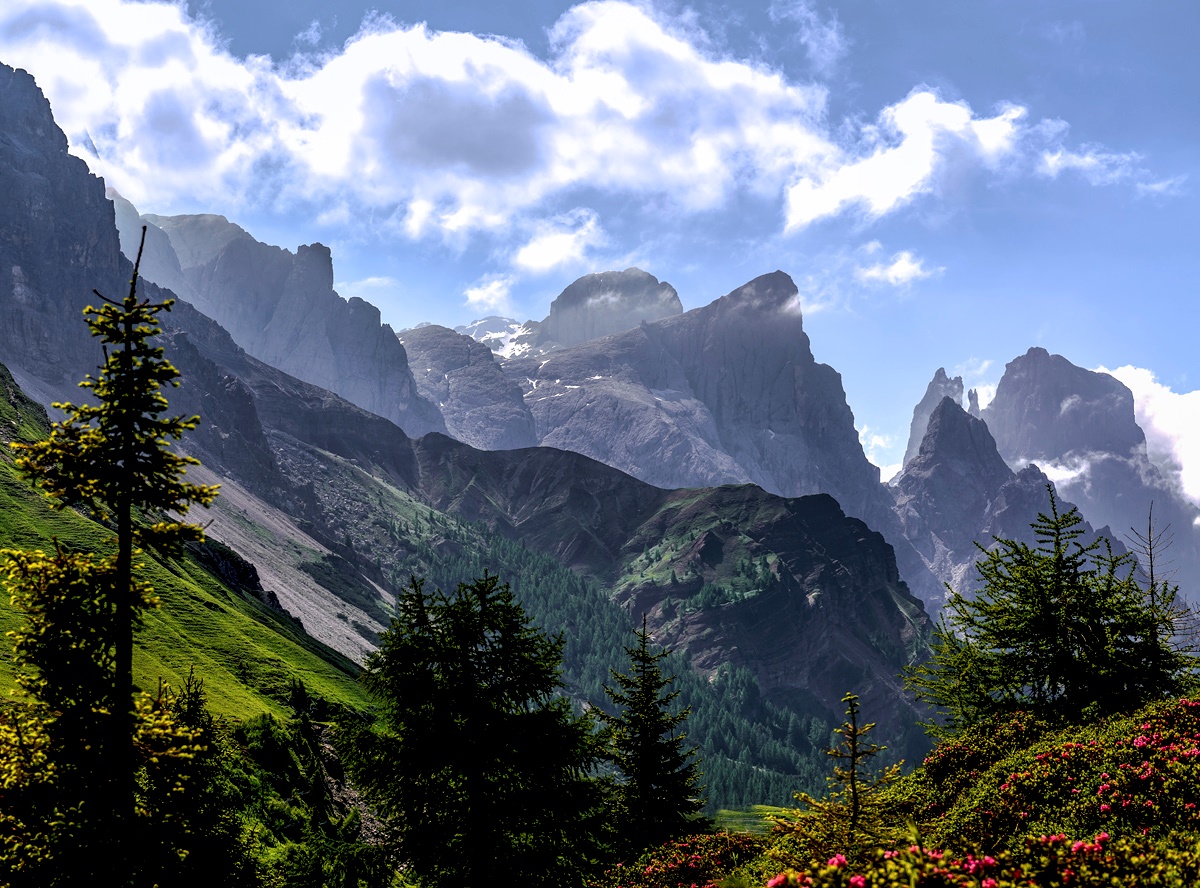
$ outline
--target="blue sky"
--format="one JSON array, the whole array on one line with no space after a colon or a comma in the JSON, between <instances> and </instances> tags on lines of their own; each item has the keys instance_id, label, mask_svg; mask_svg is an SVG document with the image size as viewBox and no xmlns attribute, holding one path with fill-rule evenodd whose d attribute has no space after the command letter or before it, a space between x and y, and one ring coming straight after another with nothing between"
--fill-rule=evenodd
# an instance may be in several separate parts
<instances>
[{"instance_id":1,"label":"blue sky","mask_svg":"<svg viewBox=\"0 0 1200 888\"><path fill-rule=\"evenodd\" d=\"M778 0L754 3L354 2L207 0L180 5L112 0L6 0L0 10L0 61L30 69L46 92L75 152L146 213L221 212L265 241L291 247L317 240L332 246L339 292L373 301L396 328L427 320L452 326L495 311L521 319L544 317L551 299L579 274L635 264L674 284L687 308L699 306L759 274L781 268L797 281L814 354L840 371L868 453L885 468L901 456L913 405L939 365L986 390L1015 356L1039 344L1083 366L1121 368L1158 454L1183 466L1184 487L1200 498L1200 376L1194 344L1200 319L1200 79L1193 42L1200 29L1200 5L1188 0L843 0Z\"/></svg>"}]
</instances>

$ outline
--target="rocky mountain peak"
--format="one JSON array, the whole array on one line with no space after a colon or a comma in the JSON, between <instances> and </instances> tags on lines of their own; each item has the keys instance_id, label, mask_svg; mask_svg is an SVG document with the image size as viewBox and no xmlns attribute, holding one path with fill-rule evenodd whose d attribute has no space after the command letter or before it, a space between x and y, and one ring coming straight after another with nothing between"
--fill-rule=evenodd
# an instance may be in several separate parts
<instances>
[{"instance_id":1,"label":"rocky mountain peak","mask_svg":"<svg viewBox=\"0 0 1200 888\"><path fill-rule=\"evenodd\" d=\"M929 415L926 432L920 444L917 455L904 470L908 477L927 476L934 471L946 473L955 477L955 483L978 485L992 490L1011 478L1013 473L998 452L995 441L985 422L968 414L952 396L945 396Z\"/></svg>"},{"instance_id":2,"label":"rocky mountain peak","mask_svg":"<svg viewBox=\"0 0 1200 888\"><path fill-rule=\"evenodd\" d=\"M671 285L636 267L621 271L609 271L585 275L568 286L551 304L549 316L541 323L540 342L553 342L563 346L569 346L633 328L643 321L651 322L681 314L683 309L676 290Z\"/></svg>"},{"instance_id":3,"label":"rocky mountain peak","mask_svg":"<svg viewBox=\"0 0 1200 888\"><path fill-rule=\"evenodd\" d=\"M777 312L781 311L795 315L798 320L801 316L799 305L796 299L799 290L790 276L783 271L778 270L755 278L739 287L716 302L724 310L752 310L764 312Z\"/></svg>"},{"instance_id":4,"label":"rocky mountain peak","mask_svg":"<svg viewBox=\"0 0 1200 888\"><path fill-rule=\"evenodd\" d=\"M902 465L907 466L916 456L926 433L926 428L932 413L944 398L951 398L957 404L961 404L963 395L963 381L961 377L948 377L944 368L939 367L928 386L924 395L915 407L907 446Z\"/></svg>"},{"instance_id":5,"label":"rocky mountain peak","mask_svg":"<svg viewBox=\"0 0 1200 888\"><path fill-rule=\"evenodd\" d=\"M159 227L167 234L177 255L180 266L185 269L203 265L209 262L231 243L237 240L254 241L253 237L244 229L219 214L187 214L172 216L145 214L142 219Z\"/></svg>"},{"instance_id":6,"label":"rocky mountain peak","mask_svg":"<svg viewBox=\"0 0 1200 888\"><path fill-rule=\"evenodd\" d=\"M446 429L437 407L419 395L403 346L388 325L382 324L379 309L360 299L345 300L333 290L334 274L331 250L320 243L299 246L295 252L260 242L222 215L140 216L131 205L118 207L117 218L125 245L133 244L142 223L148 224L148 248L155 229L167 237L170 255L161 255L157 247L144 269L146 279L170 287L224 327L249 354L299 378L335 392L367 410L394 421L414 436Z\"/></svg>"},{"instance_id":7,"label":"rocky mountain peak","mask_svg":"<svg viewBox=\"0 0 1200 888\"><path fill-rule=\"evenodd\" d=\"M1036 346L1007 364L994 398L981 413L995 436L1000 452L1010 464L1031 461L1059 459L1072 452L1104 452L1126 456L1145 445L1144 433L1136 424L1132 392L1112 376L1078 367L1062 356Z\"/></svg>"}]
</instances>

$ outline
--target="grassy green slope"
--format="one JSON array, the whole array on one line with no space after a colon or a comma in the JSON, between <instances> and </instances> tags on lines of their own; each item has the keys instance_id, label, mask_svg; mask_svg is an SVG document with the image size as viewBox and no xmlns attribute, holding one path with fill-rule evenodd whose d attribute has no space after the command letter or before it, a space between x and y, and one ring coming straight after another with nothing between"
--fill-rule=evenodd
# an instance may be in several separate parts
<instances>
[{"instance_id":1,"label":"grassy green slope","mask_svg":"<svg viewBox=\"0 0 1200 888\"><path fill-rule=\"evenodd\" d=\"M266 711L282 714L292 679L301 679L312 692L333 701L362 706L366 698L356 679L355 664L306 635L288 619L244 591L229 588L201 567L189 553L179 558L160 561L146 556L144 577L155 587L163 605L149 614L137 640L134 667L138 685L154 692L160 679L178 688L192 666L207 685L211 708L221 714L246 718ZM0 548L49 549L56 537L63 546L85 551L104 552L111 535L105 528L71 510L51 511L47 500L18 475L7 446L9 440L34 440L46 435L45 415L21 394L5 371L0 376L0 445ZM14 666L11 645L6 638L0 642L0 687L14 687ZM0 633L17 628L21 619L5 595L0 595Z\"/></svg>"}]
</instances>

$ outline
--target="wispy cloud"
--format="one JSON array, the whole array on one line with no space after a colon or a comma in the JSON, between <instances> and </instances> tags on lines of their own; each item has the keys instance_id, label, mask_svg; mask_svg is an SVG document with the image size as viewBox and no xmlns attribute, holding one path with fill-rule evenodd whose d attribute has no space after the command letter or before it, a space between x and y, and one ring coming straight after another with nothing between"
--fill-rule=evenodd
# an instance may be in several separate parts
<instances>
[{"instance_id":1,"label":"wispy cloud","mask_svg":"<svg viewBox=\"0 0 1200 888\"><path fill-rule=\"evenodd\" d=\"M768 14L771 20L776 23L788 21L795 23L798 30L797 37L804 47L811 63L818 72L829 73L840 59L849 51L849 42L834 12L827 17L822 16L812 0L774 0L768 8Z\"/></svg>"},{"instance_id":2,"label":"wispy cloud","mask_svg":"<svg viewBox=\"0 0 1200 888\"><path fill-rule=\"evenodd\" d=\"M1136 184L1137 193L1143 197L1174 197L1182 194L1187 177L1186 175L1179 175L1156 181L1143 181Z\"/></svg>"},{"instance_id":3,"label":"wispy cloud","mask_svg":"<svg viewBox=\"0 0 1200 888\"><path fill-rule=\"evenodd\" d=\"M1094 146L1085 146L1081 151L1073 151L1063 148L1042 152L1040 173L1054 179L1064 172L1073 171L1083 176L1092 185L1108 185L1132 179L1138 174L1142 156L1136 152L1118 153L1106 152Z\"/></svg>"},{"instance_id":4,"label":"wispy cloud","mask_svg":"<svg viewBox=\"0 0 1200 888\"><path fill-rule=\"evenodd\" d=\"M903 464L895 458L899 455L899 446L896 438L890 435L874 432L869 425L864 425L859 434L860 442L869 461L879 468L881 480L886 483L900 473ZM888 460L897 460L892 463Z\"/></svg>"},{"instance_id":5,"label":"wispy cloud","mask_svg":"<svg viewBox=\"0 0 1200 888\"><path fill-rule=\"evenodd\" d=\"M942 268L926 269L922 260L909 251L902 251L892 256L889 263L879 263L856 269L855 276L857 280L867 283L886 284L898 287L908 286L914 281L928 278L943 271Z\"/></svg>"},{"instance_id":6,"label":"wispy cloud","mask_svg":"<svg viewBox=\"0 0 1200 888\"><path fill-rule=\"evenodd\" d=\"M590 210L578 210L572 213L535 223L533 236L514 253L513 265L523 271L540 274L566 266L577 266L582 262L590 249L604 243L606 239L597 214Z\"/></svg>"},{"instance_id":7,"label":"wispy cloud","mask_svg":"<svg viewBox=\"0 0 1200 888\"><path fill-rule=\"evenodd\" d=\"M513 277L506 275L488 275L464 291L465 300L467 305L477 312L490 312L501 313L507 311L510 307L510 293L513 282Z\"/></svg>"}]
</instances>

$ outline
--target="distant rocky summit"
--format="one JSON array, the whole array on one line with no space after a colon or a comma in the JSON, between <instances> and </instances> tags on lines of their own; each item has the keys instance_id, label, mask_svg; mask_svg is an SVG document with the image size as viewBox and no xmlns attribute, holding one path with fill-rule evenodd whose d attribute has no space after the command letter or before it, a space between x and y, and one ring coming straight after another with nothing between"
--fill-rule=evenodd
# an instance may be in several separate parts
<instances>
[{"instance_id":1,"label":"distant rocky summit","mask_svg":"<svg viewBox=\"0 0 1200 888\"><path fill-rule=\"evenodd\" d=\"M1033 464L1016 473L1005 463L985 422L968 414L952 395L943 397L928 417L926 432L915 456L891 485L896 498L896 509L906 537L929 565L934 574L956 591L966 594L974 590L976 579L974 565L981 554L977 544L990 548L994 536L1032 544L1036 543L1029 525L1039 513L1050 513L1048 478ZM1073 504L1060 499L1059 511L1066 511ZM1085 524L1088 541L1094 537L1091 527Z\"/></svg>"},{"instance_id":2,"label":"distant rocky summit","mask_svg":"<svg viewBox=\"0 0 1200 888\"><path fill-rule=\"evenodd\" d=\"M943 368L938 368L923 397L914 409L907 446L902 465L907 466L917 455L926 431L929 419L934 410L944 398L949 397L957 404L961 404L963 393L963 379L959 376L950 379Z\"/></svg>"},{"instance_id":3,"label":"distant rocky summit","mask_svg":"<svg viewBox=\"0 0 1200 888\"><path fill-rule=\"evenodd\" d=\"M490 451L536 446L535 422L518 386L505 375L491 350L481 342L471 337L437 325L427 324L400 333L399 338L407 351L419 394L437 406L443 416L448 433L455 438L474 447Z\"/></svg>"},{"instance_id":4,"label":"distant rocky summit","mask_svg":"<svg viewBox=\"0 0 1200 888\"><path fill-rule=\"evenodd\" d=\"M1128 539L1132 531L1146 532L1152 502L1155 524L1161 531L1169 526L1173 543L1158 568L1174 574L1184 593L1200 601L1200 510L1182 494L1177 479L1149 459L1144 432L1136 423L1133 394L1123 383L1108 374L1087 370L1041 348L1034 348L1008 363L997 387L996 397L980 412L995 437L1000 453L1014 469L1034 462L1053 478L1062 495L1077 503L1091 521L1108 525L1118 538Z\"/></svg>"},{"instance_id":5,"label":"distant rocky summit","mask_svg":"<svg viewBox=\"0 0 1200 888\"><path fill-rule=\"evenodd\" d=\"M299 247L296 252L258 242L243 229L219 215L140 216L128 202L114 196L123 250L135 256L141 225L147 225L147 248L142 267L144 278L171 289L224 326L238 344L250 354L301 379L334 391L357 405L394 421L412 435L447 430L438 409L419 394L402 344L374 306L357 297L345 300L334 291L332 258L329 249L320 243Z\"/></svg>"},{"instance_id":6,"label":"distant rocky summit","mask_svg":"<svg viewBox=\"0 0 1200 888\"><path fill-rule=\"evenodd\" d=\"M589 274L574 281L551 304L549 316L541 323L537 345L555 344L566 347L628 330L643 322L652 322L679 315L684 311L675 287L634 266L623 271L611 271Z\"/></svg>"}]
</instances>

